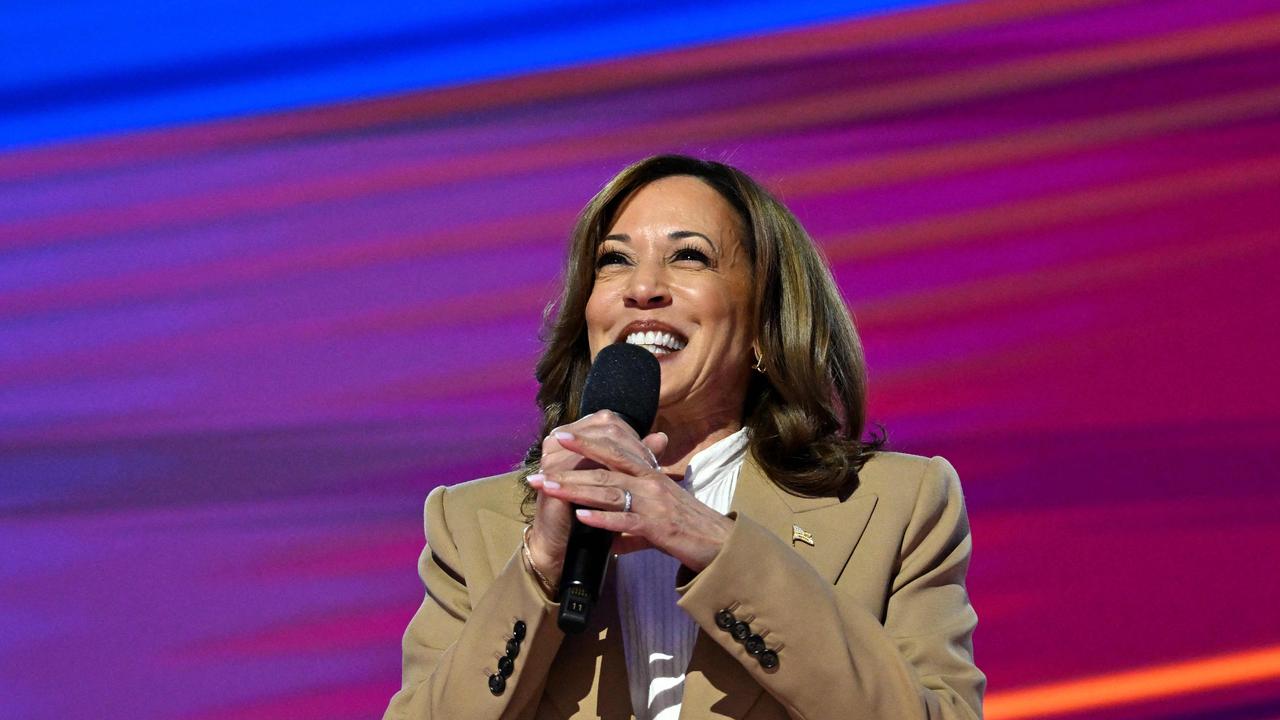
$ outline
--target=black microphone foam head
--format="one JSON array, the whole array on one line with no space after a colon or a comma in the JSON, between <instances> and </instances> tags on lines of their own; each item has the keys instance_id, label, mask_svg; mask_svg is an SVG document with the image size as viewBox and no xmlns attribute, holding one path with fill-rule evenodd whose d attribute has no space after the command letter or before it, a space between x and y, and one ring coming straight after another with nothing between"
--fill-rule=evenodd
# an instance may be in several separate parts
<instances>
[{"instance_id":1,"label":"black microphone foam head","mask_svg":"<svg viewBox=\"0 0 1280 720\"><path fill-rule=\"evenodd\" d=\"M616 342L599 350L587 376L581 400L579 417L604 409L616 412L642 437L648 433L656 418L660 388L660 366L653 354L639 346Z\"/></svg>"}]
</instances>

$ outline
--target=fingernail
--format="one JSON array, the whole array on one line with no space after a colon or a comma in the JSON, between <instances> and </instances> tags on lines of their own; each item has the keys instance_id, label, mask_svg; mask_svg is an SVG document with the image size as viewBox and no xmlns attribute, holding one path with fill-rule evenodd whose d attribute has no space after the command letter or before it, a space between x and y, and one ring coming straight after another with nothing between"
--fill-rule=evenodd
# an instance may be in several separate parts
<instances>
[{"instance_id":1,"label":"fingernail","mask_svg":"<svg viewBox=\"0 0 1280 720\"><path fill-rule=\"evenodd\" d=\"M567 440L571 441L574 439L574 435L566 431L557 431L552 434L556 439L562 441Z\"/></svg>"},{"instance_id":2,"label":"fingernail","mask_svg":"<svg viewBox=\"0 0 1280 720\"><path fill-rule=\"evenodd\" d=\"M579 508L580 509L575 510L577 517L585 519L590 517L592 513L591 510Z\"/></svg>"},{"instance_id":3,"label":"fingernail","mask_svg":"<svg viewBox=\"0 0 1280 720\"><path fill-rule=\"evenodd\" d=\"M528 475L526 479L530 485L535 485L543 483L545 480L545 475L540 473Z\"/></svg>"},{"instance_id":4,"label":"fingernail","mask_svg":"<svg viewBox=\"0 0 1280 720\"><path fill-rule=\"evenodd\" d=\"M562 486L557 482L552 480L547 479L543 481L543 487L549 489L557 489Z\"/></svg>"}]
</instances>

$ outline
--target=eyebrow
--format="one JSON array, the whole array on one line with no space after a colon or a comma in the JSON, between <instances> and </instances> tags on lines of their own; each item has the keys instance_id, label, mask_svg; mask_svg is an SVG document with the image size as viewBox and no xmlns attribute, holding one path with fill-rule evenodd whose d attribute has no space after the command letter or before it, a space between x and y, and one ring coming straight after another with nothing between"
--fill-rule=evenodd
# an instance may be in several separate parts
<instances>
[{"instance_id":1,"label":"eyebrow","mask_svg":"<svg viewBox=\"0 0 1280 720\"><path fill-rule=\"evenodd\" d=\"M706 240L718 254L719 248L713 240L704 234L699 232L686 230L672 231L667 236L668 239L675 241L686 239L692 237L698 237ZM631 242L631 237L627 234L611 234L603 238L601 242L609 240L614 240L624 242Z\"/></svg>"}]
</instances>

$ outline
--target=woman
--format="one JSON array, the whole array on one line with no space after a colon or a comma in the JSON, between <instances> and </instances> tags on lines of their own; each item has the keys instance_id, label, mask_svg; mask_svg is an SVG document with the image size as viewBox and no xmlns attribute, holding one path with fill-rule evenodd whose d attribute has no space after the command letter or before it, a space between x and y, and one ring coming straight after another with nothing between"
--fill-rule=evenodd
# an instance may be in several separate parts
<instances>
[{"instance_id":1,"label":"woman","mask_svg":"<svg viewBox=\"0 0 1280 720\"><path fill-rule=\"evenodd\" d=\"M980 718L985 678L973 663L971 637L976 621L963 584L971 547L959 481L947 461L890 453L863 441L865 372L858 339L828 270L808 236L788 211L746 175L724 164L660 155L626 168L586 206L573 233L564 288L537 371L545 433L517 472L432 491L426 502L427 547L419 562L428 595L405 633L403 685L387 709L386 718L809 718ZM653 433L642 438L609 411L575 417L587 369L599 349L617 341L641 345L656 355L662 368L659 410ZM557 629L554 594L575 505L581 522L619 532L608 582L590 630L567 637Z\"/></svg>"}]
</instances>

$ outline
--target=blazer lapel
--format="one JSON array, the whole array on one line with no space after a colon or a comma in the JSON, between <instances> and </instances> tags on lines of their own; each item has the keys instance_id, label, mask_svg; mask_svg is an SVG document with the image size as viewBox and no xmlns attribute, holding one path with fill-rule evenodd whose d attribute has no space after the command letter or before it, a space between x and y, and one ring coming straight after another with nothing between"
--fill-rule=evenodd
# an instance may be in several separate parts
<instances>
[{"instance_id":1,"label":"blazer lapel","mask_svg":"<svg viewBox=\"0 0 1280 720\"><path fill-rule=\"evenodd\" d=\"M877 500L874 494L855 494L843 502L833 497L812 498L790 495L773 483L748 453L743 463L730 509L748 517L767 528L806 559L827 582L834 584L846 565L868 522ZM736 660L730 656L705 632L699 631L686 676L684 708L711 708L716 717L741 718L755 704L762 689ZM795 539L797 528L808 534L812 544Z\"/></svg>"},{"instance_id":2,"label":"blazer lapel","mask_svg":"<svg viewBox=\"0 0 1280 720\"><path fill-rule=\"evenodd\" d=\"M828 583L835 584L844 570L867 525L878 499L874 494L853 495L843 502L835 498L810 498L791 495L765 479L769 490L790 510L790 516L769 521L767 527L808 561ZM741 511L759 522L765 522L745 508Z\"/></svg>"}]
</instances>

